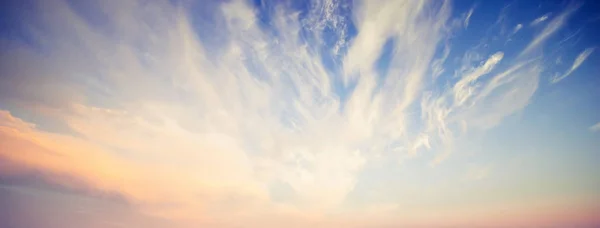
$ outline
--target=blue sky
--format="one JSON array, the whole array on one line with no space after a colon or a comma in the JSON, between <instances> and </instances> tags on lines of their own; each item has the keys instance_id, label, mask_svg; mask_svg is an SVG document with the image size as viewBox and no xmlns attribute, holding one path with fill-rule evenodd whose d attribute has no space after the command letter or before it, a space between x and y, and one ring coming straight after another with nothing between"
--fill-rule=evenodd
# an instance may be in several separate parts
<instances>
[{"instance_id":1,"label":"blue sky","mask_svg":"<svg viewBox=\"0 0 600 228\"><path fill-rule=\"evenodd\" d=\"M600 37L600 2L588 1L257 1L41 1L5 1L0 8L0 200L7 202L0 206L0 225L11 227L124 227L137 226L172 227L278 227L282 225L304 227L486 226L503 227L528 226L597 226L600 222L594 215L600 212L600 110L598 41Z\"/></svg>"}]
</instances>

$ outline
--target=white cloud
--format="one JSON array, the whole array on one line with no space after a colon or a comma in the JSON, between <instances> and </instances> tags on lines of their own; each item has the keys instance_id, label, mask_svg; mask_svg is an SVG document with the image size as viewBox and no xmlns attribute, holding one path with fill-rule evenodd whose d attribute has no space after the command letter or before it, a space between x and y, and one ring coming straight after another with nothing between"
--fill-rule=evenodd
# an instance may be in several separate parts
<instances>
[{"instance_id":1,"label":"white cloud","mask_svg":"<svg viewBox=\"0 0 600 228\"><path fill-rule=\"evenodd\" d=\"M49 160L56 165L42 165L21 157L14 157L17 164L28 164L52 173L66 172L104 191L115 191L131 198L134 203L153 213L183 216L207 210L209 215L222 220L225 215L215 211L221 199L240 194L247 200L278 207L268 200L266 187L271 181L282 180L289 184L296 194L291 209L315 213L335 210L353 187L357 173L375 148L385 148L388 142L409 140L400 131L407 128L402 118L403 112L418 96L449 12L446 3L434 17L425 17L421 14L427 5L422 2L365 2L354 17L360 32L352 43L344 62L349 74L361 75L357 86L341 113L341 103L332 88L332 77L325 69L320 57L299 35L302 25L298 14L283 7L274 7L272 25L278 36L264 31L256 18L257 11L243 1L233 1L219 5L221 31L226 38L222 47L205 46L199 39L203 30L196 31L183 10L165 1L146 4L133 1L127 6L110 3L103 4L101 10L110 13L106 26L113 28L113 34L94 27L62 1L45 9L41 0L38 10L51 13L42 14L31 23L47 29L51 59L24 46L4 54L20 61L2 70L11 74L0 86L7 88L16 83L27 84L28 88L8 90L12 102L34 106L48 106L55 114L52 121L63 122L78 134L59 141L66 144L77 142L80 148L92 148L110 161L83 169L60 169L68 160ZM394 39L396 51L392 58L394 66L382 91L377 92L373 67L387 39ZM97 173L115 164L128 167L128 184L123 184ZM29 127L18 127L44 139L56 136L47 132ZM160 163L156 170L166 174L157 176L140 167ZM165 203L176 203L180 208L166 211L153 207ZM70 90L62 90L39 82L49 78ZM331 13L330 4L325 4L324 21L334 24ZM52 149L69 156L74 163L80 158L58 147ZM138 191L147 184L162 186L145 193ZM323 21L304 21L318 28ZM196 191L207 196L193 200ZM236 186L244 186L238 190L231 190ZM23 143L13 147L26 147ZM56 97L60 103L52 103Z\"/></svg>"},{"instance_id":2,"label":"white cloud","mask_svg":"<svg viewBox=\"0 0 600 228\"><path fill-rule=\"evenodd\" d=\"M549 22L546 26L528 45L518 56L524 56L540 46L541 44L557 31L563 27L567 21L570 15L578 9L580 5L569 5L561 14L557 16Z\"/></svg>"},{"instance_id":3,"label":"white cloud","mask_svg":"<svg viewBox=\"0 0 600 228\"><path fill-rule=\"evenodd\" d=\"M587 48L578 55L574 61L571 67L568 71L561 75L560 76L556 75L555 76L551 78L551 83L557 83L567 77L571 75L576 69L580 67L583 62L589 57L595 49L595 48L591 47L593 48Z\"/></svg>"},{"instance_id":4,"label":"white cloud","mask_svg":"<svg viewBox=\"0 0 600 228\"><path fill-rule=\"evenodd\" d=\"M549 18L551 14L549 13L546 14L541 16L537 18L530 23L531 26L534 26L539 24L545 21Z\"/></svg>"},{"instance_id":5,"label":"white cloud","mask_svg":"<svg viewBox=\"0 0 600 228\"><path fill-rule=\"evenodd\" d=\"M497 73L493 73L503 58L503 53L499 52L489 56L487 60L478 66L464 66L457 76L461 78L453 86L440 91L436 91L424 97L421 102L421 110L424 122L423 133L427 135L432 148L438 151L437 157L432 161L432 165L438 164L449 156L453 151L453 141L468 129L475 130L485 130L496 126L506 117L517 112L526 106L538 87L539 76L541 72L540 61L535 59L526 61L512 60L511 67L502 69ZM465 55L472 55L468 51ZM463 64L470 64L469 60ZM490 74L487 78L482 76Z\"/></svg>"},{"instance_id":6,"label":"white cloud","mask_svg":"<svg viewBox=\"0 0 600 228\"><path fill-rule=\"evenodd\" d=\"M523 28L523 25L522 24L518 24L514 27L513 32L514 35L516 33Z\"/></svg>"},{"instance_id":7,"label":"white cloud","mask_svg":"<svg viewBox=\"0 0 600 228\"><path fill-rule=\"evenodd\" d=\"M459 81L455 83L453 88L454 96L454 101L457 105L461 105L469 99L472 93L475 88L471 85L475 81L482 76L488 74L495 66L497 64L503 59L504 53L498 52L488 58L484 64L468 73L468 74L463 76Z\"/></svg>"},{"instance_id":8,"label":"white cloud","mask_svg":"<svg viewBox=\"0 0 600 228\"><path fill-rule=\"evenodd\" d=\"M467 28L469 24L470 19L474 11L474 8L472 8L467 12L466 17L464 21L464 27Z\"/></svg>"}]
</instances>

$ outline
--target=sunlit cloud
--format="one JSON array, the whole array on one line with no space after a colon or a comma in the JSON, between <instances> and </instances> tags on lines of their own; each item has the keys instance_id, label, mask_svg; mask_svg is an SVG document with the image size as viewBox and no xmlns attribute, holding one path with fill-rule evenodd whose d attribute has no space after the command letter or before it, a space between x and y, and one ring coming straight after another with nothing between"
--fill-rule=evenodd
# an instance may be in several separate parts
<instances>
[{"instance_id":1,"label":"sunlit cloud","mask_svg":"<svg viewBox=\"0 0 600 228\"><path fill-rule=\"evenodd\" d=\"M23 32L29 41L2 40L8 45L0 53L0 144L0 176L15 178L35 177L63 192L73 191L88 197L115 196L145 215L173 221L182 226L243 227L368 227L404 224L441 226L445 223L427 223L427 213L447 211L421 197L425 205L412 210L397 200L367 202L364 207L351 206L353 194L366 167L382 160L392 160L394 168L417 163L433 171L460 152L459 145L473 135L492 131L511 116L521 112L532 102L547 63L541 50L548 38L565 26L577 7L571 6L549 20L549 13L535 20L532 25L550 20L543 29L519 46L488 48L473 42L462 48L451 39L468 27L474 7L460 17L454 16L452 2L420 1L314 1L301 8L290 2L206 1L205 12L190 10L193 4L186 1L132 1L73 3L66 1L34 1L31 16L22 20ZM503 169L495 165L464 165L457 178L483 182ZM481 207L488 211L501 211L502 207L476 205L464 211L438 215L453 225L468 221L467 214ZM570 70L560 77L550 79L555 83L567 77L585 61L594 49L589 47L576 58ZM517 211L528 211L532 208L506 204ZM511 33L527 30L519 22ZM399 212L405 213L401 220L395 217ZM128 226L115 221L114 226ZM597 132L597 124L589 129ZM461 203L451 202L448 207Z\"/></svg>"}]
</instances>

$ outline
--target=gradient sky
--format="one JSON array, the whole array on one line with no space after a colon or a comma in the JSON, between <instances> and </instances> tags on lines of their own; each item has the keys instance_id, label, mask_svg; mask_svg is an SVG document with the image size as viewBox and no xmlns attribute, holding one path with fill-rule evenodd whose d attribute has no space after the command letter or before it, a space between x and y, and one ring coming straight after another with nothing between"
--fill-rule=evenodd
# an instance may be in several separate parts
<instances>
[{"instance_id":1,"label":"gradient sky","mask_svg":"<svg viewBox=\"0 0 600 228\"><path fill-rule=\"evenodd\" d=\"M0 227L13 228L146 227L261 227L318 228L345 227L600 227L600 32L600 1L385 1L317 0L313 1L139 0L108 1L76 0L6 0L0 2Z\"/></svg>"}]
</instances>

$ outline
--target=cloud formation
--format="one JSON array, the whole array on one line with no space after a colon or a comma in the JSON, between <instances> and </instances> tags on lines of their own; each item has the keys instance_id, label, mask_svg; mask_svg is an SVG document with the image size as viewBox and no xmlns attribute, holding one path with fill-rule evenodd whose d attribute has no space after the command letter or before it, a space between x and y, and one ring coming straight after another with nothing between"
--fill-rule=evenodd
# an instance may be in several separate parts
<instances>
[{"instance_id":1,"label":"cloud formation","mask_svg":"<svg viewBox=\"0 0 600 228\"><path fill-rule=\"evenodd\" d=\"M451 3L430 1L314 1L305 13L289 3L256 5L243 1L217 1L206 4L207 16L201 17L188 10L188 2L131 0L73 4L67 1L35 1L32 16L23 22L23 34L33 42L5 41L8 47L0 53L0 102L7 105L0 112L0 156L2 176L26 176L41 172L44 181L89 195L116 194L145 214L224 227L275 227L298 220L298 227L317 224L322 227L387 225L399 204L373 202L362 212L347 216L344 203L356 184L358 175L368 162L383 158L393 160L426 156L426 164L439 165L454 152L454 142L468 133L489 130L527 106L537 89L543 66L542 56L535 52L547 38L561 28L575 8L569 8L555 18L514 58L501 50L486 51L473 47L462 55L460 67L451 67L449 53L460 51L449 45L450 37L468 25L473 8L457 27L452 16ZM562 80L578 67L594 50L588 49L578 56L570 70L556 81ZM490 169L481 166L470 171L469 179L483 179ZM519 23L514 32L523 28Z\"/></svg>"}]
</instances>

